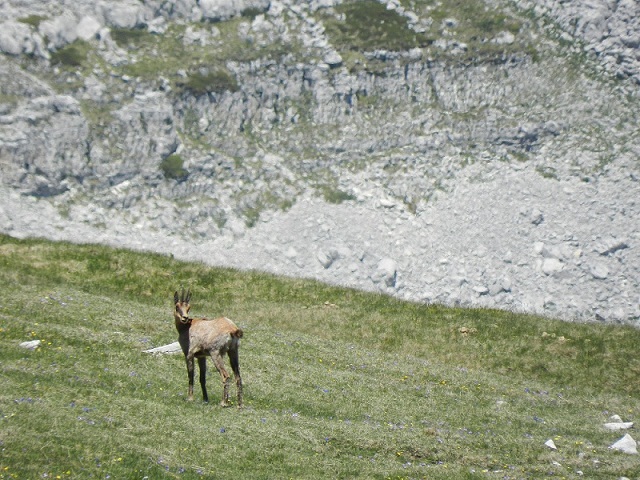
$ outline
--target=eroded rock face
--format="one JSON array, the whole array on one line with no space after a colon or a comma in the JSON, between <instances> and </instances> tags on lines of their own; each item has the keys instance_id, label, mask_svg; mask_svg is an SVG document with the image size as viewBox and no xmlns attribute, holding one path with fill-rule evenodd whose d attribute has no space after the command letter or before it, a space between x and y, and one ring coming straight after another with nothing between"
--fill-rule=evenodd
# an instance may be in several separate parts
<instances>
[{"instance_id":1,"label":"eroded rock face","mask_svg":"<svg viewBox=\"0 0 640 480\"><path fill-rule=\"evenodd\" d=\"M638 203L640 140L637 127L637 2L529 0L545 25L556 22L566 31L540 39L538 59L523 52L492 61L463 59L470 48L453 37L459 21L448 17L441 26L449 35L433 49L365 52L354 66L332 43L317 12L339 5L341 1L150 1L142 2L7 2L0 34L0 226L4 233L107 243L166 252L184 258L243 268L256 268L383 292L418 301L487 306L543 313L562 318L638 322L640 318L640 207ZM144 77L145 55L115 41L122 30L145 31L156 37L178 33L183 54L235 42L258 49L277 43L305 50L301 58L289 52L225 60L226 84L209 92L189 91L188 76L216 73L208 64L191 71L171 67L151 79ZM55 61L66 46L90 46L91 66L68 68ZM395 3L391 5L416 33L430 26L429 17ZM525 24L518 33L501 31L485 43L507 49L533 26ZM567 65L572 52L586 50L594 53L588 75ZM163 174L162 161L173 155L182 162L174 176ZM157 47L144 53L160 62L163 52Z\"/></svg>"},{"instance_id":2,"label":"eroded rock face","mask_svg":"<svg viewBox=\"0 0 640 480\"><path fill-rule=\"evenodd\" d=\"M566 33L585 42L584 50L593 53L605 67L608 71L615 74L621 78L631 77L636 83L640 85L640 59L638 55L640 47L640 4L633 0L612 1L608 0L592 0L581 2L562 2L551 0L528 0L525 4L534 8L537 13L547 15L557 22Z\"/></svg>"},{"instance_id":3,"label":"eroded rock face","mask_svg":"<svg viewBox=\"0 0 640 480\"><path fill-rule=\"evenodd\" d=\"M87 174L86 163L86 152L89 130L88 125L81 112L79 102L71 96L54 94L45 85L35 85L14 108L0 116L0 162L2 166L3 183L18 189L24 193L40 197L59 195L69 189L68 179L81 178ZM6 76L14 74L19 77L21 73L11 68L5 69L0 65L0 71ZM33 77L23 76L24 81L33 82ZM18 90L11 95L21 95Z\"/></svg>"}]
</instances>

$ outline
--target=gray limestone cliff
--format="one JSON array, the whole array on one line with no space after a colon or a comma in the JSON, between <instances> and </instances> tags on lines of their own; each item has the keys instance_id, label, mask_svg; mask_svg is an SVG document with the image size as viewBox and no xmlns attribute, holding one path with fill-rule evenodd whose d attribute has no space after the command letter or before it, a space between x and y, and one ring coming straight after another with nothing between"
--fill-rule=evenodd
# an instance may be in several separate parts
<instances>
[{"instance_id":1,"label":"gray limestone cliff","mask_svg":"<svg viewBox=\"0 0 640 480\"><path fill-rule=\"evenodd\" d=\"M483 306L542 313L568 319L636 322L640 321L640 186L639 181L640 5L632 1L563 2L548 0L466 2L465 7L430 1L169 0L76 2L3 1L0 43L0 228L10 235L105 243L162 252L215 264L309 277L420 301Z\"/></svg>"}]
</instances>

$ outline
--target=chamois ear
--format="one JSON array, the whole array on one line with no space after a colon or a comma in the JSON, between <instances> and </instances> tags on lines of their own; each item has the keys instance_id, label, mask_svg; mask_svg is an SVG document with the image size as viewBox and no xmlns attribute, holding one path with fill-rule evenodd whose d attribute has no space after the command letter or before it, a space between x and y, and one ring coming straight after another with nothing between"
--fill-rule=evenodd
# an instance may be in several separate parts
<instances>
[{"instance_id":1,"label":"chamois ear","mask_svg":"<svg viewBox=\"0 0 640 480\"><path fill-rule=\"evenodd\" d=\"M190 288L187 292L187 295L185 301L188 305L190 301L190 300L192 293L191 295Z\"/></svg>"},{"instance_id":2,"label":"chamois ear","mask_svg":"<svg viewBox=\"0 0 640 480\"><path fill-rule=\"evenodd\" d=\"M179 298L178 293L179 292L175 291L174 296L174 304L177 304L179 302Z\"/></svg>"}]
</instances>

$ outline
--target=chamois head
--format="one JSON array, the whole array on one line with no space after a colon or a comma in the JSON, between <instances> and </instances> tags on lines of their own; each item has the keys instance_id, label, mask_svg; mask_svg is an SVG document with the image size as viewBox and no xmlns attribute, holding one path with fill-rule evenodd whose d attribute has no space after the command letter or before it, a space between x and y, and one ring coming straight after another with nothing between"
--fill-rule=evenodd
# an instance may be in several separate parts
<instances>
[{"instance_id":1,"label":"chamois head","mask_svg":"<svg viewBox=\"0 0 640 480\"><path fill-rule=\"evenodd\" d=\"M174 317L176 321L185 324L189 322L189 318L188 316L190 308L191 291L187 289L186 296L183 288L179 296L177 290L174 294L174 305L175 303Z\"/></svg>"}]
</instances>

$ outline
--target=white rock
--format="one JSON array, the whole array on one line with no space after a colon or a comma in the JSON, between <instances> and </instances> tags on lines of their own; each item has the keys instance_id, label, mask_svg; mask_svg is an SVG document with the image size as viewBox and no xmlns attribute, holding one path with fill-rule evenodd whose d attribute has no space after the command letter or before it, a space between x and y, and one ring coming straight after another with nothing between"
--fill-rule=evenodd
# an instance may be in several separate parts
<instances>
[{"instance_id":1,"label":"white rock","mask_svg":"<svg viewBox=\"0 0 640 480\"><path fill-rule=\"evenodd\" d=\"M71 11L66 11L60 16L45 20L40 24L39 28L40 34L48 39L49 45L57 48L61 48L77 39L77 21L75 16Z\"/></svg>"},{"instance_id":2,"label":"white rock","mask_svg":"<svg viewBox=\"0 0 640 480\"><path fill-rule=\"evenodd\" d=\"M226 227L231 231L232 235L236 238L241 238L245 235L246 228L245 224L240 220L236 218L231 218L227 223Z\"/></svg>"},{"instance_id":3,"label":"white rock","mask_svg":"<svg viewBox=\"0 0 640 480\"><path fill-rule=\"evenodd\" d=\"M623 422L622 418L618 415L613 415L609 418L609 422L605 423L604 426L606 429L614 431L628 429L633 427L634 423L632 422Z\"/></svg>"},{"instance_id":4,"label":"white rock","mask_svg":"<svg viewBox=\"0 0 640 480\"><path fill-rule=\"evenodd\" d=\"M376 271L372 277L373 283L379 283L383 282L388 287L394 287L396 283L397 275L397 269L396 262L389 258L383 258L378 264Z\"/></svg>"},{"instance_id":5,"label":"white rock","mask_svg":"<svg viewBox=\"0 0 640 480\"><path fill-rule=\"evenodd\" d=\"M342 64L343 60L341 56L335 50L331 50L333 51L330 51L324 56L323 61L332 67L336 67Z\"/></svg>"},{"instance_id":6,"label":"white rock","mask_svg":"<svg viewBox=\"0 0 640 480\"><path fill-rule=\"evenodd\" d=\"M169 354L182 353L182 351L179 342L176 342L162 346L146 350L144 350L144 353L161 354Z\"/></svg>"},{"instance_id":7,"label":"white rock","mask_svg":"<svg viewBox=\"0 0 640 480\"><path fill-rule=\"evenodd\" d=\"M316 256L317 259L324 268L327 269L332 265L334 261L338 259L339 257L337 250L333 249L327 251L319 251Z\"/></svg>"},{"instance_id":8,"label":"white rock","mask_svg":"<svg viewBox=\"0 0 640 480\"><path fill-rule=\"evenodd\" d=\"M604 426L606 429L614 431L630 429L634 426L634 422L614 422L610 423L605 423Z\"/></svg>"},{"instance_id":9,"label":"white rock","mask_svg":"<svg viewBox=\"0 0 640 480\"><path fill-rule=\"evenodd\" d=\"M205 18L215 20L226 20L240 13L240 8L238 5L234 5L234 1L230 0L200 0L199 5L203 15Z\"/></svg>"},{"instance_id":10,"label":"white rock","mask_svg":"<svg viewBox=\"0 0 640 480\"><path fill-rule=\"evenodd\" d=\"M542 270L545 275L552 275L562 271L565 265L559 259L553 258L545 258L542 263Z\"/></svg>"},{"instance_id":11,"label":"white rock","mask_svg":"<svg viewBox=\"0 0 640 480\"><path fill-rule=\"evenodd\" d=\"M603 280L607 278L609 274L608 268L606 266L599 264L595 264L597 265L592 265L590 268L590 272L594 279Z\"/></svg>"},{"instance_id":12,"label":"white rock","mask_svg":"<svg viewBox=\"0 0 640 480\"><path fill-rule=\"evenodd\" d=\"M544 217L543 213L539 210L538 209L534 209L531 213L530 215L530 219L531 223L535 225L539 225L544 221Z\"/></svg>"},{"instance_id":13,"label":"white rock","mask_svg":"<svg viewBox=\"0 0 640 480\"><path fill-rule=\"evenodd\" d=\"M473 291L477 293L480 296L485 295L489 293L489 288L485 287L487 286L480 285L478 286L473 287Z\"/></svg>"},{"instance_id":14,"label":"white rock","mask_svg":"<svg viewBox=\"0 0 640 480\"><path fill-rule=\"evenodd\" d=\"M41 340L34 340L32 341L28 341L20 343L20 347L31 350L35 350L37 348L41 345Z\"/></svg>"},{"instance_id":15,"label":"white rock","mask_svg":"<svg viewBox=\"0 0 640 480\"><path fill-rule=\"evenodd\" d=\"M503 31L498 34L495 38L490 41L499 45L511 44L514 43L515 39L515 35L512 33L507 31Z\"/></svg>"},{"instance_id":16,"label":"white rock","mask_svg":"<svg viewBox=\"0 0 640 480\"><path fill-rule=\"evenodd\" d=\"M557 448L553 440L551 439L550 439L545 442L545 446L553 450L557 450Z\"/></svg>"},{"instance_id":17,"label":"white rock","mask_svg":"<svg viewBox=\"0 0 640 480\"><path fill-rule=\"evenodd\" d=\"M100 24L94 17L86 16L81 19L76 28L76 33L78 37L83 40L89 40L96 37L101 28Z\"/></svg>"},{"instance_id":18,"label":"white rock","mask_svg":"<svg viewBox=\"0 0 640 480\"><path fill-rule=\"evenodd\" d=\"M386 198L381 198L379 201L379 203L381 207L390 209L395 207L397 205L396 204L393 200Z\"/></svg>"},{"instance_id":19,"label":"white rock","mask_svg":"<svg viewBox=\"0 0 640 480\"><path fill-rule=\"evenodd\" d=\"M147 29L149 33L160 34L164 34L168 27L166 20L162 17L158 17L148 22L147 23Z\"/></svg>"},{"instance_id":20,"label":"white rock","mask_svg":"<svg viewBox=\"0 0 640 480\"><path fill-rule=\"evenodd\" d=\"M31 29L25 24L17 22L7 22L0 24L0 51L4 52L11 55L18 55L24 53L33 53L33 42Z\"/></svg>"},{"instance_id":21,"label":"white rock","mask_svg":"<svg viewBox=\"0 0 640 480\"><path fill-rule=\"evenodd\" d=\"M631 454L638 454L637 447L637 442L628 434L627 434L608 448L620 451L624 453Z\"/></svg>"},{"instance_id":22,"label":"white rock","mask_svg":"<svg viewBox=\"0 0 640 480\"><path fill-rule=\"evenodd\" d=\"M142 23L144 16L143 6L135 2L114 2L110 9L105 10L105 17L109 25L116 28L133 28Z\"/></svg>"}]
</instances>

